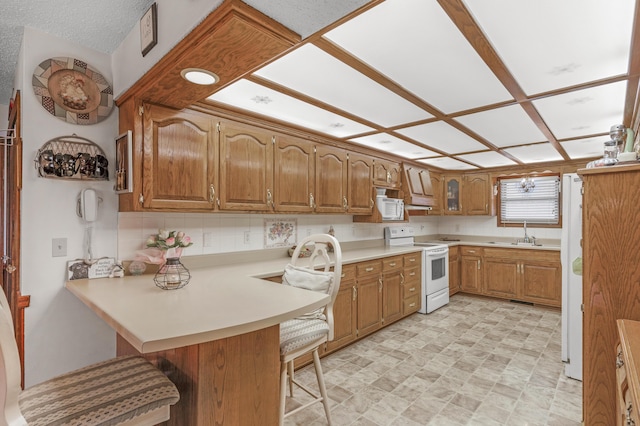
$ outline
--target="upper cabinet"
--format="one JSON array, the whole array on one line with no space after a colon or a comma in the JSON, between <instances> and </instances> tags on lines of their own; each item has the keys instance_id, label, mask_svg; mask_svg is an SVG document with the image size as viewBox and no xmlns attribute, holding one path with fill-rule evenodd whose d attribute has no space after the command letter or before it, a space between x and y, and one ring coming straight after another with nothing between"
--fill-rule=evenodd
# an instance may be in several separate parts
<instances>
[{"instance_id":1,"label":"upper cabinet","mask_svg":"<svg viewBox=\"0 0 640 426\"><path fill-rule=\"evenodd\" d=\"M143 118L143 145L142 194L138 201L147 209L209 211L215 209L215 191L217 187L217 150L215 133L210 116L187 110L179 111L151 104L145 104L141 110Z\"/></svg>"},{"instance_id":2,"label":"upper cabinet","mask_svg":"<svg viewBox=\"0 0 640 426\"><path fill-rule=\"evenodd\" d=\"M316 212L321 213L345 213L348 207L347 192L347 175L348 171L347 162L347 155L346 151L330 146L317 145L315 164L316 164L315 184L316 196L315 195Z\"/></svg>"},{"instance_id":3,"label":"upper cabinet","mask_svg":"<svg viewBox=\"0 0 640 426\"><path fill-rule=\"evenodd\" d=\"M488 174L483 173L481 174L468 174L464 176L463 191L463 213L466 215L489 215L493 214L493 200L491 180Z\"/></svg>"},{"instance_id":4,"label":"upper cabinet","mask_svg":"<svg viewBox=\"0 0 640 426\"><path fill-rule=\"evenodd\" d=\"M433 191L429 170L410 165L404 162L403 166L402 183L405 196L405 203L410 205L431 206L434 204Z\"/></svg>"},{"instance_id":5,"label":"upper cabinet","mask_svg":"<svg viewBox=\"0 0 640 426\"><path fill-rule=\"evenodd\" d=\"M446 176L444 182L444 186L446 205L444 210L444 214L462 214L461 194L462 188L462 180L461 176Z\"/></svg>"},{"instance_id":6,"label":"upper cabinet","mask_svg":"<svg viewBox=\"0 0 640 426\"><path fill-rule=\"evenodd\" d=\"M299 138L281 135L277 135L275 139L274 154L274 189L273 193L274 209L278 211L309 213L314 211L316 205L315 196L315 146L312 142Z\"/></svg>"},{"instance_id":7,"label":"upper cabinet","mask_svg":"<svg viewBox=\"0 0 640 426\"><path fill-rule=\"evenodd\" d=\"M347 212L354 214L372 214L374 205L372 186L372 179L373 169L371 157L351 152L348 155L347 198Z\"/></svg>"},{"instance_id":8,"label":"upper cabinet","mask_svg":"<svg viewBox=\"0 0 640 426\"><path fill-rule=\"evenodd\" d=\"M401 167L400 163L394 162L378 158L373 159L373 184L375 187L395 189L399 189L401 186Z\"/></svg>"},{"instance_id":9,"label":"upper cabinet","mask_svg":"<svg viewBox=\"0 0 640 426\"><path fill-rule=\"evenodd\" d=\"M220 161L220 208L224 210L253 211L265 211L273 208L274 203L273 194L273 136L261 129L236 123L226 122L220 122L219 127Z\"/></svg>"},{"instance_id":10,"label":"upper cabinet","mask_svg":"<svg viewBox=\"0 0 640 426\"><path fill-rule=\"evenodd\" d=\"M431 184L433 191L433 201L432 210L427 213L430 215L443 215L445 210L444 205L443 197L444 193L444 179L442 175L434 172L430 172L430 176Z\"/></svg>"}]
</instances>

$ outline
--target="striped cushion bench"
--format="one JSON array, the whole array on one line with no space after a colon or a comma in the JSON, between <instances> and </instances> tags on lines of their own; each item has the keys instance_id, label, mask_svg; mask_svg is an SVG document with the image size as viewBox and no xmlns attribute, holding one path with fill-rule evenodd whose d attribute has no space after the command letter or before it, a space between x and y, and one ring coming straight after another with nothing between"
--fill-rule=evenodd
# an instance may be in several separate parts
<instances>
[{"instance_id":1,"label":"striped cushion bench","mask_svg":"<svg viewBox=\"0 0 640 426\"><path fill-rule=\"evenodd\" d=\"M54 378L23 391L19 397L20 410L30 426L77 425L89 426L94 425L107 426L116 425L147 413L160 407L175 404L179 399L179 394L174 384L160 371L144 358L137 356L123 356L92 365Z\"/></svg>"}]
</instances>

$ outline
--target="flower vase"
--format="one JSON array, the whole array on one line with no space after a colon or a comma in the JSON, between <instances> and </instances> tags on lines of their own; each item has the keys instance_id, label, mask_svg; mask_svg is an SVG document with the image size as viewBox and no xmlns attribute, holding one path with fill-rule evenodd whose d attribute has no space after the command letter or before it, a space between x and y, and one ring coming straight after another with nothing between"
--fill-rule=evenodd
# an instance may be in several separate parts
<instances>
[{"instance_id":1,"label":"flower vase","mask_svg":"<svg viewBox=\"0 0 640 426\"><path fill-rule=\"evenodd\" d=\"M190 273L186 267L181 263L179 257L167 257L165 264L162 265L154 277L155 284L160 288L167 290L179 289L188 284L190 280Z\"/></svg>"},{"instance_id":2,"label":"flower vase","mask_svg":"<svg viewBox=\"0 0 640 426\"><path fill-rule=\"evenodd\" d=\"M182 247L173 247L167 249L164 255L165 259L174 258L180 258L182 253Z\"/></svg>"}]
</instances>

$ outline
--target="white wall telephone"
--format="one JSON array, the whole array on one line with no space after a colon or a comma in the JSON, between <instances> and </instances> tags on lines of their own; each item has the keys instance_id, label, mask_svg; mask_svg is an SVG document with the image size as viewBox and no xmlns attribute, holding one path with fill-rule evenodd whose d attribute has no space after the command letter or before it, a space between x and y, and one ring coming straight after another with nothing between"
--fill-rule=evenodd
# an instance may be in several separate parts
<instances>
[{"instance_id":1,"label":"white wall telephone","mask_svg":"<svg viewBox=\"0 0 640 426\"><path fill-rule=\"evenodd\" d=\"M82 190L78 198L77 207L77 214L87 222L93 222L97 220L98 210L98 204L100 200L95 190L90 188Z\"/></svg>"}]
</instances>

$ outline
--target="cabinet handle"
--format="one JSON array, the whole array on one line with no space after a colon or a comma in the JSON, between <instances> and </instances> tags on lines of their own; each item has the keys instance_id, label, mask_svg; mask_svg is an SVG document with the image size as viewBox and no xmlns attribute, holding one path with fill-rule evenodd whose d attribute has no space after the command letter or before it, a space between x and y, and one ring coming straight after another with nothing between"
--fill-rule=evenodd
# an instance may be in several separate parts
<instances>
[{"instance_id":1,"label":"cabinet handle","mask_svg":"<svg viewBox=\"0 0 640 426\"><path fill-rule=\"evenodd\" d=\"M478 258L477 263L477 269L480 270L480 261Z\"/></svg>"},{"instance_id":2,"label":"cabinet handle","mask_svg":"<svg viewBox=\"0 0 640 426\"><path fill-rule=\"evenodd\" d=\"M215 202L216 192L215 194L215 189L213 184L211 184L210 187L210 202L213 203Z\"/></svg>"},{"instance_id":3,"label":"cabinet handle","mask_svg":"<svg viewBox=\"0 0 640 426\"><path fill-rule=\"evenodd\" d=\"M634 421L631 417L632 409L632 404L630 401L626 409L626 425L629 426L635 426L635 422Z\"/></svg>"},{"instance_id":4,"label":"cabinet handle","mask_svg":"<svg viewBox=\"0 0 640 426\"><path fill-rule=\"evenodd\" d=\"M415 276L416 275L415 271L412 271L412 273L411 271L409 275L411 276Z\"/></svg>"},{"instance_id":5,"label":"cabinet handle","mask_svg":"<svg viewBox=\"0 0 640 426\"><path fill-rule=\"evenodd\" d=\"M383 280L381 276L379 279L379 292L382 292L383 286Z\"/></svg>"},{"instance_id":6,"label":"cabinet handle","mask_svg":"<svg viewBox=\"0 0 640 426\"><path fill-rule=\"evenodd\" d=\"M415 287L411 287L409 290L409 292L414 292L415 291Z\"/></svg>"},{"instance_id":7,"label":"cabinet handle","mask_svg":"<svg viewBox=\"0 0 640 426\"><path fill-rule=\"evenodd\" d=\"M357 299L357 288L358 287L354 286L352 288L352 295L353 301L356 301Z\"/></svg>"},{"instance_id":8,"label":"cabinet handle","mask_svg":"<svg viewBox=\"0 0 640 426\"><path fill-rule=\"evenodd\" d=\"M400 274L401 280L401 284L404 284L405 280L405 278L403 274L403 273Z\"/></svg>"},{"instance_id":9,"label":"cabinet handle","mask_svg":"<svg viewBox=\"0 0 640 426\"><path fill-rule=\"evenodd\" d=\"M373 199L370 199L370 207L372 208L374 207L374 203Z\"/></svg>"},{"instance_id":10,"label":"cabinet handle","mask_svg":"<svg viewBox=\"0 0 640 426\"><path fill-rule=\"evenodd\" d=\"M476 251L474 250L468 250L468 253L476 253Z\"/></svg>"},{"instance_id":11,"label":"cabinet handle","mask_svg":"<svg viewBox=\"0 0 640 426\"><path fill-rule=\"evenodd\" d=\"M391 181L391 175L389 171L387 171L387 183L390 183Z\"/></svg>"},{"instance_id":12,"label":"cabinet handle","mask_svg":"<svg viewBox=\"0 0 640 426\"><path fill-rule=\"evenodd\" d=\"M369 267L365 268L366 273L367 272L370 272L374 270L374 267Z\"/></svg>"},{"instance_id":13,"label":"cabinet handle","mask_svg":"<svg viewBox=\"0 0 640 426\"><path fill-rule=\"evenodd\" d=\"M144 201L144 197L142 193L140 193L138 198L139 204L143 205Z\"/></svg>"},{"instance_id":14,"label":"cabinet handle","mask_svg":"<svg viewBox=\"0 0 640 426\"><path fill-rule=\"evenodd\" d=\"M416 260L416 258L411 258L410 257L409 262L415 262Z\"/></svg>"},{"instance_id":15,"label":"cabinet handle","mask_svg":"<svg viewBox=\"0 0 640 426\"><path fill-rule=\"evenodd\" d=\"M391 262L389 265L392 267L396 266L396 262Z\"/></svg>"},{"instance_id":16,"label":"cabinet handle","mask_svg":"<svg viewBox=\"0 0 640 426\"><path fill-rule=\"evenodd\" d=\"M310 193L309 196L309 204L310 208L312 208L313 209L315 204L314 199L314 197L312 193Z\"/></svg>"},{"instance_id":17,"label":"cabinet handle","mask_svg":"<svg viewBox=\"0 0 640 426\"><path fill-rule=\"evenodd\" d=\"M348 209L348 204L346 196L343 196L343 208L346 212Z\"/></svg>"},{"instance_id":18,"label":"cabinet handle","mask_svg":"<svg viewBox=\"0 0 640 426\"><path fill-rule=\"evenodd\" d=\"M624 365L624 361L622 357L622 351L619 351L616 358L616 368L622 368Z\"/></svg>"},{"instance_id":19,"label":"cabinet handle","mask_svg":"<svg viewBox=\"0 0 640 426\"><path fill-rule=\"evenodd\" d=\"M271 206L272 208L273 206L272 195L270 189L267 189L267 207Z\"/></svg>"},{"instance_id":20,"label":"cabinet handle","mask_svg":"<svg viewBox=\"0 0 640 426\"><path fill-rule=\"evenodd\" d=\"M341 276L341 278L344 278L346 275L346 273L342 273Z\"/></svg>"},{"instance_id":21,"label":"cabinet handle","mask_svg":"<svg viewBox=\"0 0 640 426\"><path fill-rule=\"evenodd\" d=\"M412 308L416 306L416 303L414 302L410 304L409 307Z\"/></svg>"}]
</instances>

